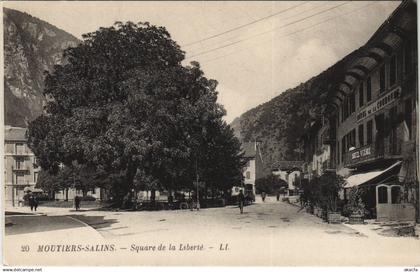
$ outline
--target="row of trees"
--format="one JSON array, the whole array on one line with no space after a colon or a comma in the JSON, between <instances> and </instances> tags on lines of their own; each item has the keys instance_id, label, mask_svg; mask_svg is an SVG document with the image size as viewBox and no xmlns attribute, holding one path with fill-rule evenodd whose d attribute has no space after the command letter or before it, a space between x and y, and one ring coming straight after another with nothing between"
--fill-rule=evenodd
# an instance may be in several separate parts
<instances>
[{"instance_id":1,"label":"row of trees","mask_svg":"<svg viewBox=\"0 0 420 272\"><path fill-rule=\"evenodd\" d=\"M282 179L279 176L271 174L264 177L260 178L255 181L256 193L259 193L264 192L268 194L286 193L287 191L288 186L287 182Z\"/></svg>"},{"instance_id":2,"label":"row of trees","mask_svg":"<svg viewBox=\"0 0 420 272\"><path fill-rule=\"evenodd\" d=\"M187 66L183 66L184 53L172 39L166 29L146 23L125 23L117 22L114 26L100 29L92 33L85 34L81 44L64 52L65 64L55 66L54 72L46 74L44 94L48 101L44 114L29 124L28 142L44 172L44 185L53 189L69 186L68 179L74 186L89 187L100 186L110 189L116 200L120 200L133 189L193 189L193 181L205 182L209 186L224 190L241 181L243 163L239 142L234 136L233 131L222 119L226 111L217 102L217 81L206 78L196 61ZM73 181L79 180L79 186ZM68 178L70 171L73 176Z\"/></svg>"}]
</instances>

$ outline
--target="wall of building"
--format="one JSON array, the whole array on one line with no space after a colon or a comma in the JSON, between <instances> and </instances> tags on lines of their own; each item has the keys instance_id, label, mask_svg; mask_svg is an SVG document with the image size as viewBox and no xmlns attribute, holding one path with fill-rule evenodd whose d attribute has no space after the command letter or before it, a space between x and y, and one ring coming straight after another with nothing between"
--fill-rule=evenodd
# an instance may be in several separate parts
<instances>
[{"instance_id":1,"label":"wall of building","mask_svg":"<svg viewBox=\"0 0 420 272\"><path fill-rule=\"evenodd\" d=\"M23 200L25 187L34 188L37 180L39 169L36 165L36 160L34 155L27 146L26 142L20 141L13 141L7 140L5 143L5 171L4 175L5 179L4 185L5 189L5 203L7 206L12 205L18 205L19 201Z\"/></svg>"},{"instance_id":2,"label":"wall of building","mask_svg":"<svg viewBox=\"0 0 420 272\"><path fill-rule=\"evenodd\" d=\"M378 140L378 132L379 128L375 117L384 114L385 120L390 120L390 112L392 108L396 107L396 116L404 114L410 110L407 107L406 100L411 98L411 120L407 124L410 130L414 132L414 123L415 119L413 107L415 102L414 93L417 88L413 79L413 75L416 71L413 60L411 73L406 73L404 59L404 47L407 42L411 43L414 41L407 41L394 51L391 57L387 55L383 61L353 88L351 95L355 95L355 111L342 122L342 113L343 104L341 104L337 112L337 116L336 129L337 133L336 160L338 171L345 167L343 152L343 138L354 130L354 137L353 144L345 144L349 147L359 148L364 146L368 146L368 122L371 121L372 125L372 137L371 145L376 145ZM385 101L389 102L385 106L361 119L357 120L357 116L367 108L377 104L378 101ZM402 153L394 151L396 143L390 139L390 135L379 139L384 143L383 148L384 152ZM390 86L390 61L393 55L396 57L396 83ZM380 70L383 65L385 68L385 89L381 91L380 84ZM371 81L371 100L367 102L367 90L369 77ZM363 142L359 142L359 125L363 125ZM363 90L363 105L359 106L360 93L360 89ZM391 98L396 91L400 95L396 98ZM411 55L418 55L414 51L414 47L411 47L413 51ZM411 133L410 141L414 139L414 133ZM345 152L348 153L347 147Z\"/></svg>"}]
</instances>

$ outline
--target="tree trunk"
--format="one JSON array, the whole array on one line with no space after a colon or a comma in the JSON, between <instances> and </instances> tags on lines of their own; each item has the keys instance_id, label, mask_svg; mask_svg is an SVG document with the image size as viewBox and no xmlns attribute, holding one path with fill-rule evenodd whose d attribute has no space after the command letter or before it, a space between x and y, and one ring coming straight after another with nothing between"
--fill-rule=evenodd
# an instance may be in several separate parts
<instances>
[{"instance_id":1,"label":"tree trunk","mask_svg":"<svg viewBox=\"0 0 420 272\"><path fill-rule=\"evenodd\" d=\"M66 188L65 191L66 191L65 194L65 201L68 201L68 194L69 188Z\"/></svg>"}]
</instances>

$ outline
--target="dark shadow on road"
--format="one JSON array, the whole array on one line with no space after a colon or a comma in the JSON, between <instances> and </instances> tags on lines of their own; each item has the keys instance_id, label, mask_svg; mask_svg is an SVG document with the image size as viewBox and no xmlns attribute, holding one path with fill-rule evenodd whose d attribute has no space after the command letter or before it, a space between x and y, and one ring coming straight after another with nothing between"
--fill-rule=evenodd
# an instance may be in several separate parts
<instances>
[{"instance_id":1,"label":"dark shadow on road","mask_svg":"<svg viewBox=\"0 0 420 272\"><path fill-rule=\"evenodd\" d=\"M10 227L5 228L5 235L16 235L21 234L42 232L67 229L75 228L86 227L85 225L72 219L67 216L10 216L9 218L12 224Z\"/></svg>"},{"instance_id":2,"label":"dark shadow on road","mask_svg":"<svg viewBox=\"0 0 420 272\"><path fill-rule=\"evenodd\" d=\"M95 229L98 229L110 227L111 225L120 222L116 219L104 219L104 216L92 216L84 214L79 215L73 214L72 213L71 217L79 220L87 224Z\"/></svg>"}]
</instances>

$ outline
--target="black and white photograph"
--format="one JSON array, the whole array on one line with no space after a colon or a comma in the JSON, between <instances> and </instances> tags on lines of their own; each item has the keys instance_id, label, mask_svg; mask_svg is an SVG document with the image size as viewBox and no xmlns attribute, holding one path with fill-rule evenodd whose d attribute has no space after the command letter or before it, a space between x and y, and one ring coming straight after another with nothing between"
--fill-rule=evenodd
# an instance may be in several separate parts
<instances>
[{"instance_id":1,"label":"black and white photograph","mask_svg":"<svg viewBox=\"0 0 420 272\"><path fill-rule=\"evenodd\" d=\"M2 156L3 258L3 267L86 266L154 266L373 267L420 267L420 192L417 0L398 1L2 1L2 40L3 81L1 120L4 126L0 135Z\"/></svg>"}]
</instances>

